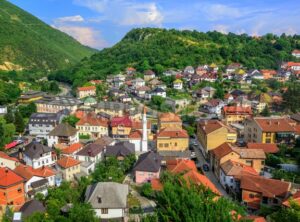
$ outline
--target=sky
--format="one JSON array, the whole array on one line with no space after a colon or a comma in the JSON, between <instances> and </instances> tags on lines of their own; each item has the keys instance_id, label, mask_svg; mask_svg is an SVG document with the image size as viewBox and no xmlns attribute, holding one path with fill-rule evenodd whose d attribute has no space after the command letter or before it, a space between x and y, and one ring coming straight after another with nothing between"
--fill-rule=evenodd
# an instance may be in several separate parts
<instances>
[{"instance_id":1,"label":"sky","mask_svg":"<svg viewBox=\"0 0 300 222\"><path fill-rule=\"evenodd\" d=\"M50 25L72 36L83 44L95 48L100 49L112 46L123 38L125 34L133 28L140 27L146 27L173 28L183 30L195 30L204 32L216 30L224 33L233 32L239 34L246 33L250 35L262 35L268 33L274 33L279 35L282 33L291 34L300 34L300 0L9 0L9 1L32 14Z\"/></svg>"}]
</instances>

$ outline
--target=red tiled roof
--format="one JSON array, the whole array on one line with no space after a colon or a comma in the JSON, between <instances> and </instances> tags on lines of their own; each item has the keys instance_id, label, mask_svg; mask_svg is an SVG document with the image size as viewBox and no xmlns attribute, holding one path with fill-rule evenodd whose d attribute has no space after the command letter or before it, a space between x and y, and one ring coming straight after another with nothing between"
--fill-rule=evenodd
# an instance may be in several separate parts
<instances>
[{"instance_id":1,"label":"red tiled roof","mask_svg":"<svg viewBox=\"0 0 300 222\"><path fill-rule=\"evenodd\" d=\"M179 138L187 138L189 137L187 131L183 129L175 128L164 128L162 129L158 132L156 136L158 139L158 137L162 137Z\"/></svg>"},{"instance_id":2,"label":"red tiled roof","mask_svg":"<svg viewBox=\"0 0 300 222\"><path fill-rule=\"evenodd\" d=\"M80 162L80 161L77 160L71 157L67 156L68 157L62 157L59 161L58 159L57 164L61 167L65 169L68 168L75 166L81 163Z\"/></svg>"},{"instance_id":3,"label":"red tiled roof","mask_svg":"<svg viewBox=\"0 0 300 222\"><path fill-rule=\"evenodd\" d=\"M142 129L143 127L143 122L139 121L132 121L132 128L135 129ZM149 121L147 121L147 128L150 129L151 127L151 122Z\"/></svg>"},{"instance_id":4,"label":"red tiled roof","mask_svg":"<svg viewBox=\"0 0 300 222\"><path fill-rule=\"evenodd\" d=\"M85 116L85 111L81 110L77 110L75 113L76 118L80 119L83 118L84 114Z\"/></svg>"},{"instance_id":5,"label":"red tiled roof","mask_svg":"<svg viewBox=\"0 0 300 222\"><path fill-rule=\"evenodd\" d=\"M142 137L142 132L139 130L134 130L132 131L131 131L128 137L130 138L128 139L141 139Z\"/></svg>"},{"instance_id":6,"label":"red tiled roof","mask_svg":"<svg viewBox=\"0 0 300 222\"><path fill-rule=\"evenodd\" d=\"M245 221L260 222L266 222L266 219L263 217L254 215L250 215L248 216L242 217L242 220Z\"/></svg>"},{"instance_id":7,"label":"red tiled roof","mask_svg":"<svg viewBox=\"0 0 300 222\"><path fill-rule=\"evenodd\" d=\"M95 113L89 113L85 115L79 120L80 121L75 124L79 126L85 125L94 126L99 126L108 127L108 120L103 118L98 118Z\"/></svg>"},{"instance_id":8,"label":"red tiled roof","mask_svg":"<svg viewBox=\"0 0 300 222\"><path fill-rule=\"evenodd\" d=\"M102 82L102 80L90 80L89 82L93 84L101 84Z\"/></svg>"},{"instance_id":9,"label":"red tiled roof","mask_svg":"<svg viewBox=\"0 0 300 222\"><path fill-rule=\"evenodd\" d=\"M254 191L252 192L262 193L262 195L267 197L274 198L275 196L284 197L286 196L290 189L291 185L290 183L278 180L273 179L269 179L259 176L247 175L243 175L241 178L241 186L240 184L241 189L245 190Z\"/></svg>"},{"instance_id":10,"label":"red tiled roof","mask_svg":"<svg viewBox=\"0 0 300 222\"><path fill-rule=\"evenodd\" d=\"M61 150L62 153L65 154L71 154L79 150L83 147L83 144L79 143L75 143L71 145L62 149Z\"/></svg>"},{"instance_id":11,"label":"red tiled roof","mask_svg":"<svg viewBox=\"0 0 300 222\"><path fill-rule=\"evenodd\" d=\"M296 53L297 54L298 53L299 55L300 51L300 50L296 49L292 51L292 53Z\"/></svg>"},{"instance_id":12,"label":"red tiled roof","mask_svg":"<svg viewBox=\"0 0 300 222\"><path fill-rule=\"evenodd\" d=\"M130 71L136 71L136 69L132 67L129 67L125 70Z\"/></svg>"},{"instance_id":13,"label":"red tiled roof","mask_svg":"<svg viewBox=\"0 0 300 222\"><path fill-rule=\"evenodd\" d=\"M10 169L6 167L2 168L0 168L0 187L9 187L15 184L21 183L25 180L23 178Z\"/></svg>"},{"instance_id":14,"label":"red tiled roof","mask_svg":"<svg viewBox=\"0 0 300 222\"><path fill-rule=\"evenodd\" d=\"M287 62L287 66L289 67L294 66L300 66L300 63L298 62Z\"/></svg>"},{"instance_id":15,"label":"red tiled roof","mask_svg":"<svg viewBox=\"0 0 300 222\"><path fill-rule=\"evenodd\" d=\"M275 144L268 143L270 144L262 143L248 143L247 146L248 149L263 149L265 153L275 153L279 152L279 149L277 145Z\"/></svg>"},{"instance_id":16,"label":"red tiled roof","mask_svg":"<svg viewBox=\"0 0 300 222\"><path fill-rule=\"evenodd\" d=\"M224 156L232 152L234 152L230 144L226 142L224 143L212 150L212 153L219 159L220 159Z\"/></svg>"},{"instance_id":17,"label":"red tiled roof","mask_svg":"<svg viewBox=\"0 0 300 222\"><path fill-rule=\"evenodd\" d=\"M27 180L31 179L34 176L42 177L44 178L48 177L53 176L55 175L54 171L49 167L46 166L35 169L34 169L30 166L24 165L20 165L16 167L14 171L19 175L26 179Z\"/></svg>"},{"instance_id":18,"label":"red tiled roof","mask_svg":"<svg viewBox=\"0 0 300 222\"><path fill-rule=\"evenodd\" d=\"M300 206L300 191L297 191L293 196L283 202L282 204L287 207L290 207L290 200L291 200L299 204Z\"/></svg>"},{"instance_id":19,"label":"red tiled roof","mask_svg":"<svg viewBox=\"0 0 300 222\"><path fill-rule=\"evenodd\" d=\"M187 172L191 170L196 170L197 172L197 168L194 161L190 160L180 159L177 159L173 160L167 160L166 165L167 163L167 168L170 172L174 173L178 173Z\"/></svg>"},{"instance_id":20,"label":"red tiled roof","mask_svg":"<svg viewBox=\"0 0 300 222\"><path fill-rule=\"evenodd\" d=\"M217 120L209 120L205 121L200 121L199 123L199 127L202 128L203 131L207 134L208 134L223 127L225 127L224 124Z\"/></svg>"},{"instance_id":21,"label":"red tiled roof","mask_svg":"<svg viewBox=\"0 0 300 222\"><path fill-rule=\"evenodd\" d=\"M218 195L221 195L217 188L215 186L206 176L199 173L196 171L192 170L188 172L182 177L187 181L188 185L190 182L194 183L198 185L202 184L203 185L209 189L213 192Z\"/></svg>"},{"instance_id":22,"label":"red tiled roof","mask_svg":"<svg viewBox=\"0 0 300 222\"><path fill-rule=\"evenodd\" d=\"M233 106L224 106L223 109L224 113L227 114L233 114L242 115L240 114L252 115L252 112L251 107L234 106Z\"/></svg>"},{"instance_id":23,"label":"red tiled roof","mask_svg":"<svg viewBox=\"0 0 300 222\"><path fill-rule=\"evenodd\" d=\"M221 168L227 176L234 176L235 178L239 178L243 175L247 174L254 175L258 175L258 173L253 168L242 163L236 162L238 161L229 160L221 164Z\"/></svg>"},{"instance_id":24,"label":"red tiled roof","mask_svg":"<svg viewBox=\"0 0 300 222\"><path fill-rule=\"evenodd\" d=\"M177 114L169 112L168 113L164 113L160 114L159 118L160 122L179 122L181 123L182 121L180 117Z\"/></svg>"},{"instance_id":25,"label":"red tiled roof","mask_svg":"<svg viewBox=\"0 0 300 222\"><path fill-rule=\"evenodd\" d=\"M0 158L2 158L13 161L19 162L20 161L16 158L8 156L7 154L1 151L0 152Z\"/></svg>"},{"instance_id":26,"label":"red tiled roof","mask_svg":"<svg viewBox=\"0 0 300 222\"><path fill-rule=\"evenodd\" d=\"M163 189L163 185L158 178L153 178L151 181L151 186L153 190L158 191L162 191Z\"/></svg>"},{"instance_id":27,"label":"red tiled roof","mask_svg":"<svg viewBox=\"0 0 300 222\"><path fill-rule=\"evenodd\" d=\"M132 120L128 117L130 116L124 116L122 117L116 117L112 118L111 122L111 126L114 127L121 125L125 126L126 127L132 127Z\"/></svg>"},{"instance_id":28,"label":"red tiled roof","mask_svg":"<svg viewBox=\"0 0 300 222\"><path fill-rule=\"evenodd\" d=\"M256 122L264 132L294 132L295 130L293 126L292 126L287 118L254 118L254 119Z\"/></svg>"},{"instance_id":29,"label":"red tiled roof","mask_svg":"<svg viewBox=\"0 0 300 222\"><path fill-rule=\"evenodd\" d=\"M78 87L77 90L80 91L85 91L96 90L96 86L86 86L84 87Z\"/></svg>"}]
</instances>

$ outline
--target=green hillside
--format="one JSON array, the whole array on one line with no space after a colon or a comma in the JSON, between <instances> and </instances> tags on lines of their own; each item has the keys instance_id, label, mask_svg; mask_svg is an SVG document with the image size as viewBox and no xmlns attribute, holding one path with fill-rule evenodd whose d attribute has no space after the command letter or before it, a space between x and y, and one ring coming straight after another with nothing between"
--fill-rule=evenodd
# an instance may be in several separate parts
<instances>
[{"instance_id":1,"label":"green hillside","mask_svg":"<svg viewBox=\"0 0 300 222\"><path fill-rule=\"evenodd\" d=\"M70 65L74 64L83 58L90 55L96 51L82 45L71 37L51 27L30 14L10 3L5 0L0 0L0 70L23 69L53 70L58 69L65 68Z\"/></svg>"},{"instance_id":2,"label":"green hillside","mask_svg":"<svg viewBox=\"0 0 300 222\"><path fill-rule=\"evenodd\" d=\"M294 59L291 55L291 51L296 48L300 48L300 36L289 36L283 35L279 37L271 34L256 38L251 37L245 34L239 35L230 33L227 35L216 32L209 32L205 33L194 31L185 31L171 30L152 28L144 28L140 29L134 29L127 34L121 41L114 46L103 50L95 54L88 59L84 59L69 73L61 72L56 75L56 79L71 81L75 80L79 83L88 78L103 78L108 74L114 74L124 70L128 66L132 66L136 68L140 71L151 68L158 72L170 68L182 68L188 65L194 65L216 63L219 65L225 65L234 62L239 62L249 68L277 68L281 61Z\"/></svg>"}]
</instances>

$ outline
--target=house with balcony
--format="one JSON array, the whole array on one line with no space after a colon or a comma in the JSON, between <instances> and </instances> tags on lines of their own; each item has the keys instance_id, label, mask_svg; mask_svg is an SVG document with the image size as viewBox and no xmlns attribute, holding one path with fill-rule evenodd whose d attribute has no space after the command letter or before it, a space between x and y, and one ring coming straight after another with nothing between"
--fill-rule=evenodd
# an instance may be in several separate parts
<instances>
[{"instance_id":1,"label":"house with balcony","mask_svg":"<svg viewBox=\"0 0 300 222\"><path fill-rule=\"evenodd\" d=\"M58 125L48 134L47 139L48 146L51 147L55 146L60 144L66 146L70 145L74 143L78 143L79 141L79 139L78 130L67 123L62 123Z\"/></svg>"}]
</instances>

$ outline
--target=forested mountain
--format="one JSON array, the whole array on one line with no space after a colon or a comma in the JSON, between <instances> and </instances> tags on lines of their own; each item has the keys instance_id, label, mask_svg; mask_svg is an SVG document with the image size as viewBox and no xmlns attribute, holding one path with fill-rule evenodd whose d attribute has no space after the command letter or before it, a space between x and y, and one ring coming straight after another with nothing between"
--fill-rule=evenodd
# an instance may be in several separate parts
<instances>
[{"instance_id":1,"label":"forested mountain","mask_svg":"<svg viewBox=\"0 0 300 222\"><path fill-rule=\"evenodd\" d=\"M290 36L283 35L277 36L270 34L260 37L252 37L245 34L239 35L231 33L226 35L218 32L206 32L169 30L154 28L132 29L119 43L114 46L103 50L95 54L88 59L83 60L69 73L64 72L58 75L62 79L69 79L70 82L75 79L79 82L86 78L101 78L108 74L113 74L123 70L128 66L132 66L141 71L151 68L158 72L168 68L182 68L188 65L196 66L200 64L213 63L220 65L225 65L234 62L239 62L248 68L278 68L281 61L294 59L291 55L291 51L296 48L300 48L300 35Z\"/></svg>"},{"instance_id":2,"label":"forested mountain","mask_svg":"<svg viewBox=\"0 0 300 222\"><path fill-rule=\"evenodd\" d=\"M92 54L95 53L95 50L82 45L71 37L66 34L55 29L41 21L37 18L19 8L5 0L0 0L0 70L24 69L53 70L65 68L78 62L83 58Z\"/></svg>"}]
</instances>

